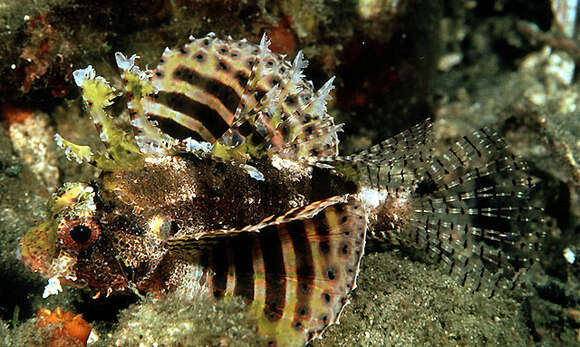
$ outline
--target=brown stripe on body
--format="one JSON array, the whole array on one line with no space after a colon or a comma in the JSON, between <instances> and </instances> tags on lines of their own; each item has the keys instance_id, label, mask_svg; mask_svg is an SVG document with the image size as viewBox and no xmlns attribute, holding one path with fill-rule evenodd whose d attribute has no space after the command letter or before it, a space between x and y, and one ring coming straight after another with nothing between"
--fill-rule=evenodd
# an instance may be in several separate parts
<instances>
[{"instance_id":1,"label":"brown stripe on body","mask_svg":"<svg viewBox=\"0 0 580 347\"><path fill-rule=\"evenodd\" d=\"M260 231L258 235L262 251L265 273L266 295L264 313L270 321L275 321L280 320L284 312L286 291L286 274L282 247L276 226L268 226Z\"/></svg>"},{"instance_id":2,"label":"brown stripe on body","mask_svg":"<svg viewBox=\"0 0 580 347\"><path fill-rule=\"evenodd\" d=\"M295 262L297 281L297 286L296 290L297 300L294 315L294 325L298 324L309 316L310 312L310 302L314 280L314 265L310 243L306 231L306 226L314 227L313 223L308 220L304 221L298 220L287 223L286 228L292 242L295 256Z\"/></svg>"}]
</instances>

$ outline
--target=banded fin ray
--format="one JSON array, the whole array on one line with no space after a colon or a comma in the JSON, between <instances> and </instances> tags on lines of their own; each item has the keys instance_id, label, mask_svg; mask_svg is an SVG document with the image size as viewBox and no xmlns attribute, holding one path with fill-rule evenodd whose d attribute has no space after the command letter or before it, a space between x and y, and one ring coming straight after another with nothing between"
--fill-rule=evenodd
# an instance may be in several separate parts
<instances>
[{"instance_id":1,"label":"banded fin ray","mask_svg":"<svg viewBox=\"0 0 580 347\"><path fill-rule=\"evenodd\" d=\"M408 247L422 249L434 259L445 264L450 274L466 287L492 296L498 288L514 286L520 283L520 276L536 261L542 236L535 231L539 223L543 222L540 210L529 205L528 194L533 185L533 179L527 174L524 163L511 154L502 139L492 130L480 129L462 138L445 151L435 153L432 136L432 123L427 120L396 136L351 156L325 159L321 161L337 167L344 166L355 170L368 189L383 195L385 201L375 210L378 220L369 237L393 242Z\"/></svg>"},{"instance_id":2,"label":"banded fin ray","mask_svg":"<svg viewBox=\"0 0 580 347\"><path fill-rule=\"evenodd\" d=\"M205 37L198 39L190 37L190 42L178 50L166 49L152 77L152 85L157 89L157 93L143 100L146 111L148 116L166 124L160 124L163 131L172 135L171 128L183 128L172 136L183 139L189 137L214 142L224 134L233 123L234 113L239 106L241 98L244 93L255 57L255 46L242 40L234 43L230 40L224 41L218 39L211 33Z\"/></svg>"},{"instance_id":3,"label":"banded fin ray","mask_svg":"<svg viewBox=\"0 0 580 347\"><path fill-rule=\"evenodd\" d=\"M263 35L247 87L236 115L232 130L237 129L244 135L248 135L248 130L243 129L249 125L254 131L252 140L256 142L256 137L265 144L267 150L283 156L292 158L329 156L338 154L338 138L336 134L342 126L335 126L332 117L326 113L326 104L328 100L334 78L330 79L319 91L315 92L312 83L304 80L303 70L308 64L302 52L298 52L292 64L286 61L283 56L272 53L269 49L269 41Z\"/></svg>"},{"instance_id":4,"label":"banded fin ray","mask_svg":"<svg viewBox=\"0 0 580 347\"><path fill-rule=\"evenodd\" d=\"M398 194L402 191L409 191L422 180L426 170L426 165L430 162L433 155L433 126L431 120L426 120L386 140L351 155L320 158L314 164L320 166L326 166L347 167L359 173L358 177L364 184Z\"/></svg>"},{"instance_id":5,"label":"banded fin ray","mask_svg":"<svg viewBox=\"0 0 580 347\"><path fill-rule=\"evenodd\" d=\"M223 136L222 141L227 144L236 145L235 141L245 140L248 135L252 134L255 145L264 140L263 136L267 133L267 129L257 129L256 122L260 115L256 108L262 101L265 96L269 96L271 100L273 95L277 89L276 85L272 81L279 81L280 77L273 77L269 79L270 85L266 86L264 81L267 76L273 74L278 64L284 65L289 68L288 63L281 57L275 55L268 49L270 42L263 34L260 44L254 46L253 57L247 63L250 70L244 92L241 97L240 103L236 109L232 126L228 132ZM234 134L241 138L233 140Z\"/></svg>"},{"instance_id":6,"label":"banded fin ray","mask_svg":"<svg viewBox=\"0 0 580 347\"><path fill-rule=\"evenodd\" d=\"M299 158L309 158L315 161L321 158L337 156L338 150L338 144L339 142L337 134L342 131L343 124L335 124L333 118L326 113L326 104L330 97L330 92L334 89L333 82L335 77L331 77L303 106L303 107L294 111L294 114L283 117L276 130L278 135L282 140L277 145L272 147L272 151L284 157ZM282 114L286 114L283 109Z\"/></svg>"},{"instance_id":7,"label":"banded fin ray","mask_svg":"<svg viewBox=\"0 0 580 347\"><path fill-rule=\"evenodd\" d=\"M525 164L508 151L504 141L491 129L479 129L470 136L465 136L440 156L435 157L426 170L424 180L419 186L419 191L412 205L413 212L405 239L415 246L426 249L434 258L443 262L451 275L468 288L493 296L497 288L512 287L520 283L520 277L537 259L543 235L539 232L538 225L543 222L540 209L529 205L528 192L533 186L533 180L526 172Z\"/></svg>"},{"instance_id":8,"label":"banded fin ray","mask_svg":"<svg viewBox=\"0 0 580 347\"><path fill-rule=\"evenodd\" d=\"M198 252L202 264L207 268L207 279L214 297L219 298L228 295L240 295L248 303L250 311L259 317L259 331L271 338L271 342L281 346L292 345L302 345L314 338L322 335L327 327L337 322L351 292L355 287L366 236L366 219L362 207L354 198L346 196L326 199L298 209L294 209L281 216L273 216L254 226L195 237L167 240L167 244L173 252Z\"/></svg>"},{"instance_id":9,"label":"banded fin ray","mask_svg":"<svg viewBox=\"0 0 580 347\"><path fill-rule=\"evenodd\" d=\"M126 134L113 120L107 112L107 108L112 105L117 92L102 76L98 76L90 64L87 68L74 71L73 76L76 84L81 88L83 99L86 103L87 109L105 148L104 152L99 150L93 152L89 146L78 146L57 135L55 139L59 147L63 148L68 158L81 162L87 162L101 169L109 171L119 167L132 168L140 167L143 163L143 158L137 143L133 137Z\"/></svg>"},{"instance_id":10,"label":"banded fin ray","mask_svg":"<svg viewBox=\"0 0 580 347\"><path fill-rule=\"evenodd\" d=\"M117 65L121 71L121 76L128 99L127 105L135 139L142 153L151 153L159 155L169 153L173 148L177 146L177 142L171 137L164 133L149 120L145 115L145 111L141 101L145 97L154 92L154 88L151 84L150 78L151 71L143 71L136 65L136 61L139 57L135 54L128 58L118 51L115 55Z\"/></svg>"}]
</instances>

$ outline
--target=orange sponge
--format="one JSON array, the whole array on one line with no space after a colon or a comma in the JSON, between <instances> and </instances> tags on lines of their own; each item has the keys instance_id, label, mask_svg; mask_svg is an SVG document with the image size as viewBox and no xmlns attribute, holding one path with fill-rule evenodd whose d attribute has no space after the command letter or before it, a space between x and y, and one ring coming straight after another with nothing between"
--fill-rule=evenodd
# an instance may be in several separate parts
<instances>
[{"instance_id":1,"label":"orange sponge","mask_svg":"<svg viewBox=\"0 0 580 347\"><path fill-rule=\"evenodd\" d=\"M37 326L42 328L47 327L50 331L50 342L49 346L55 347L68 346L86 346L88 338L93 327L81 317L80 313L76 315L70 312L63 312L58 306L54 311L44 308L39 310L37 314L38 321Z\"/></svg>"}]
</instances>

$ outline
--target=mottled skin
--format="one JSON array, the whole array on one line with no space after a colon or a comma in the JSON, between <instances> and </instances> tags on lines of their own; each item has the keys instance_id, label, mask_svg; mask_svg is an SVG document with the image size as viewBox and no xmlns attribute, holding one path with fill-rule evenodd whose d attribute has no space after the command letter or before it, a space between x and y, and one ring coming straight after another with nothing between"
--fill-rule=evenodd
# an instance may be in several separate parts
<instances>
[{"instance_id":1,"label":"mottled skin","mask_svg":"<svg viewBox=\"0 0 580 347\"><path fill-rule=\"evenodd\" d=\"M77 252L62 247L62 241L52 239L54 249L50 252L55 257L47 257L47 253L30 255L31 244L25 238L21 244L22 258L36 271L47 277L77 278L72 283L99 291L136 289L143 293L167 290L172 286L170 279L176 266L175 262L193 261L167 251L163 241L168 238L226 229L239 228L258 223L266 217L281 214L295 207L302 206L335 195L356 192L356 185L328 169L314 169L303 166L289 168L277 168L272 166L269 157L253 163L265 176L264 182L253 179L241 168L210 159L201 159L193 155L184 154L177 156L169 156L146 161L145 166L137 170L120 169L112 172L104 172L99 180L91 185L96 191L94 202L97 209L90 216L100 227L100 236L98 242ZM68 272L59 274L55 273L54 264L60 263L67 259ZM41 235L56 235L56 227L62 217L48 222L53 228L48 232L44 231ZM28 232L37 237L39 226ZM67 192L61 189L56 196Z\"/></svg>"}]
</instances>

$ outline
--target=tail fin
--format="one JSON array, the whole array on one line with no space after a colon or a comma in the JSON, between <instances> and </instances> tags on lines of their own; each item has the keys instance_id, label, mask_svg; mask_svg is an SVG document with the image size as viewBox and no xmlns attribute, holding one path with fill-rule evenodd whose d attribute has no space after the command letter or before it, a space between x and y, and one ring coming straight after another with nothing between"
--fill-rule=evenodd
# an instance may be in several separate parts
<instances>
[{"instance_id":1,"label":"tail fin","mask_svg":"<svg viewBox=\"0 0 580 347\"><path fill-rule=\"evenodd\" d=\"M532 178L527 174L525 164L508 151L504 142L493 130L482 129L462 138L445 151L437 152L432 145L431 123L427 121L378 145L351 157L350 161L355 163L363 181L382 198L380 205L375 208L375 231L368 236L380 239L389 238L405 246L422 249L446 265L450 273L463 285L475 291L483 291L492 297L498 287L514 286L519 283L519 277L537 258L541 236L537 224L543 222L541 210L529 205L528 193L533 184Z\"/></svg>"},{"instance_id":2,"label":"tail fin","mask_svg":"<svg viewBox=\"0 0 580 347\"><path fill-rule=\"evenodd\" d=\"M408 231L405 236L417 246L425 248L447 265L450 273L460 280L462 284L476 291L483 290L492 296L497 287L514 286L519 283L519 276L536 260L539 249L540 234L537 230L537 223L542 222L541 210L529 205L528 192L533 185L532 179L526 172L525 164L508 152L502 139L495 132L481 128L470 136L465 136L445 153L434 158L425 172L425 179L420 184L412 204L413 211Z\"/></svg>"}]
</instances>

